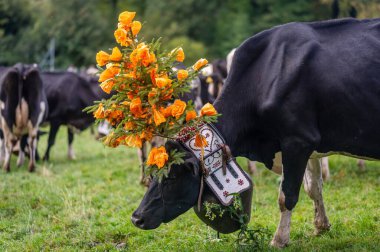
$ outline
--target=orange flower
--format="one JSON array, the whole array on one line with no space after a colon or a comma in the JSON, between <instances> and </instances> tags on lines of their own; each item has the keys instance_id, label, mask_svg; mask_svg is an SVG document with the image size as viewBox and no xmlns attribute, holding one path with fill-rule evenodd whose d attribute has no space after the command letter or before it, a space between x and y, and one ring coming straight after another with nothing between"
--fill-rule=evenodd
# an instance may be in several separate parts
<instances>
[{"instance_id":1,"label":"orange flower","mask_svg":"<svg viewBox=\"0 0 380 252\"><path fill-rule=\"evenodd\" d=\"M200 148L207 147L208 145L208 143L205 137L202 135L198 133L197 132L195 139L195 141L194 146Z\"/></svg>"},{"instance_id":2,"label":"orange flower","mask_svg":"<svg viewBox=\"0 0 380 252\"><path fill-rule=\"evenodd\" d=\"M135 123L130 121L129 121L125 123L124 128L126 130L133 130L135 127Z\"/></svg>"},{"instance_id":3,"label":"orange flower","mask_svg":"<svg viewBox=\"0 0 380 252\"><path fill-rule=\"evenodd\" d=\"M114 77L115 75L119 74L120 70L120 68L116 67L111 67L106 69L100 74L99 79L98 81L100 82L104 82L104 81Z\"/></svg>"},{"instance_id":4,"label":"orange flower","mask_svg":"<svg viewBox=\"0 0 380 252\"><path fill-rule=\"evenodd\" d=\"M99 103L98 109L94 112L94 117L97 119L103 119L105 117L104 108L102 103Z\"/></svg>"},{"instance_id":5,"label":"orange flower","mask_svg":"<svg viewBox=\"0 0 380 252\"><path fill-rule=\"evenodd\" d=\"M186 116L186 122L188 122L196 118L197 116L196 111L194 110L189 110L191 111L187 111Z\"/></svg>"},{"instance_id":6,"label":"orange flower","mask_svg":"<svg viewBox=\"0 0 380 252\"><path fill-rule=\"evenodd\" d=\"M142 132L140 136L140 138L146 140L146 141L150 141L153 137L153 133L151 129L148 128L148 129Z\"/></svg>"},{"instance_id":7,"label":"orange flower","mask_svg":"<svg viewBox=\"0 0 380 252\"><path fill-rule=\"evenodd\" d=\"M103 51L99 51L96 55L96 59L97 63L99 66L103 66L107 64L109 60L110 56L109 54Z\"/></svg>"},{"instance_id":8,"label":"orange flower","mask_svg":"<svg viewBox=\"0 0 380 252\"><path fill-rule=\"evenodd\" d=\"M129 46L132 42L133 41L129 38L128 37L127 31L123 29L119 28L116 31L115 29L114 35L117 43L118 43L123 46Z\"/></svg>"},{"instance_id":9,"label":"orange flower","mask_svg":"<svg viewBox=\"0 0 380 252\"><path fill-rule=\"evenodd\" d=\"M118 20L122 25L129 26L130 24L134 18L136 14L136 12L131 12L125 11L121 13L120 12Z\"/></svg>"},{"instance_id":10,"label":"orange flower","mask_svg":"<svg viewBox=\"0 0 380 252\"><path fill-rule=\"evenodd\" d=\"M138 98L135 98L131 101L130 108L131 113L136 117L141 117L143 113L141 100L138 96Z\"/></svg>"},{"instance_id":11,"label":"orange flower","mask_svg":"<svg viewBox=\"0 0 380 252\"><path fill-rule=\"evenodd\" d=\"M188 76L188 71L181 69L179 71L178 69L177 76L178 80L182 80L187 78Z\"/></svg>"},{"instance_id":12,"label":"orange flower","mask_svg":"<svg viewBox=\"0 0 380 252\"><path fill-rule=\"evenodd\" d=\"M185 55L183 49L180 47L177 51L176 61L177 60L179 62L183 62L185 58Z\"/></svg>"},{"instance_id":13,"label":"orange flower","mask_svg":"<svg viewBox=\"0 0 380 252\"><path fill-rule=\"evenodd\" d=\"M131 28L133 36L136 36L139 32L141 30L142 24L138 21L133 21L132 24Z\"/></svg>"},{"instance_id":14,"label":"orange flower","mask_svg":"<svg viewBox=\"0 0 380 252\"><path fill-rule=\"evenodd\" d=\"M148 94L148 99L150 99L156 97L157 93L157 91L154 87Z\"/></svg>"},{"instance_id":15,"label":"orange flower","mask_svg":"<svg viewBox=\"0 0 380 252\"><path fill-rule=\"evenodd\" d=\"M103 142L106 145L110 147L115 148L120 144L114 137L114 133L112 132L113 133L109 134Z\"/></svg>"},{"instance_id":16,"label":"orange flower","mask_svg":"<svg viewBox=\"0 0 380 252\"><path fill-rule=\"evenodd\" d=\"M201 108L200 115L203 116L212 116L217 114L217 111L215 109L212 104L208 103L207 103Z\"/></svg>"},{"instance_id":17,"label":"orange flower","mask_svg":"<svg viewBox=\"0 0 380 252\"><path fill-rule=\"evenodd\" d=\"M172 108L171 110L172 116L177 118L178 119L184 112L186 108L186 103L178 99L177 98L171 106Z\"/></svg>"},{"instance_id":18,"label":"orange flower","mask_svg":"<svg viewBox=\"0 0 380 252\"><path fill-rule=\"evenodd\" d=\"M160 110L160 111L164 116L166 118L170 116L171 116L172 110L172 106L169 106L165 108L161 107Z\"/></svg>"},{"instance_id":19,"label":"orange flower","mask_svg":"<svg viewBox=\"0 0 380 252\"><path fill-rule=\"evenodd\" d=\"M135 135L130 135L125 138L125 142L127 146L131 147L135 147L140 148L142 147L142 141L140 137L141 136Z\"/></svg>"},{"instance_id":20,"label":"orange flower","mask_svg":"<svg viewBox=\"0 0 380 252\"><path fill-rule=\"evenodd\" d=\"M162 100L169 100L173 97L172 96L174 90L172 88L170 89L166 89L165 92L167 93L162 96Z\"/></svg>"},{"instance_id":21,"label":"orange flower","mask_svg":"<svg viewBox=\"0 0 380 252\"><path fill-rule=\"evenodd\" d=\"M172 83L172 80L168 79L170 78L164 77L158 77L160 78L155 78L155 82L157 87L162 88L168 86Z\"/></svg>"},{"instance_id":22,"label":"orange flower","mask_svg":"<svg viewBox=\"0 0 380 252\"><path fill-rule=\"evenodd\" d=\"M101 84L100 85L101 88L105 93L110 94L115 83L111 78L110 80L106 81L105 81Z\"/></svg>"},{"instance_id":23,"label":"orange flower","mask_svg":"<svg viewBox=\"0 0 380 252\"><path fill-rule=\"evenodd\" d=\"M167 161L168 161L169 157L164 146L160 146L160 147L157 148L157 147L152 148L148 156L148 158L146 164L149 165L155 165L160 169L164 166Z\"/></svg>"},{"instance_id":24,"label":"orange flower","mask_svg":"<svg viewBox=\"0 0 380 252\"><path fill-rule=\"evenodd\" d=\"M154 108L153 109L153 115L154 121L156 125L157 126L166 121L165 117L162 114L162 113Z\"/></svg>"},{"instance_id":25,"label":"orange flower","mask_svg":"<svg viewBox=\"0 0 380 252\"><path fill-rule=\"evenodd\" d=\"M112 53L109 58L112 61L121 61L122 59L122 54L118 47L114 47L112 51Z\"/></svg>"},{"instance_id":26,"label":"orange flower","mask_svg":"<svg viewBox=\"0 0 380 252\"><path fill-rule=\"evenodd\" d=\"M196 71L197 71L207 64L208 64L208 61L205 59L202 58L200 59L194 64L192 68Z\"/></svg>"}]
</instances>

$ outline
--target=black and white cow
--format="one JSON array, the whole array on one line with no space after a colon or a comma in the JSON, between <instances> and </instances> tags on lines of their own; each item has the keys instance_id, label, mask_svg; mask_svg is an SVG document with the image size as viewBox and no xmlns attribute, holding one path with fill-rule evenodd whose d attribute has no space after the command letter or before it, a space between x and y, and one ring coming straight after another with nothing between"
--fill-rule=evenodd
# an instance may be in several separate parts
<instances>
[{"instance_id":1,"label":"black and white cow","mask_svg":"<svg viewBox=\"0 0 380 252\"><path fill-rule=\"evenodd\" d=\"M39 71L35 66L26 65L19 63L12 67L0 69L0 101L0 110L1 108L0 119L1 131L3 140L2 145L5 144L4 168L8 173L10 170L10 160L12 151L15 146L22 138L26 138L29 149L29 171L33 172L35 168L35 158L37 146L38 130L40 125L46 117L48 112L48 106L47 101ZM19 152L18 166L22 165L24 161L24 152Z\"/></svg>"},{"instance_id":2,"label":"black and white cow","mask_svg":"<svg viewBox=\"0 0 380 252\"><path fill-rule=\"evenodd\" d=\"M292 212L298 200L300 188L305 174L305 186L310 197L314 200L315 214L314 224L317 232L328 230L330 226L323 204L321 166L317 158L335 153L371 159L380 159L380 19L357 20L352 18L339 20L307 23L292 23L276 27L262 32L246 40L236 51L230 72L221 95L213 105L222 115L215 125L224 137L234 156L241 156L264 163L268 169L282 169L282 180L278 201L281 213L280 223L271 244L277 247L282 247L289 243L290 221ZM170 221L196 204L199 191L200 172L198 163L189 161L177 168L173 167L168 178L159 183L156 179L152 182L139 207L132 216L133 223L140 228L149 229L158 227L161 223Z\"/></svg>"},{"instance_id":3,"label":"black and white cow","mask_svg":"<svg viewBox=\"0 0 380 252\"><path fill-rule=\"evenodd\" d=\"M68 156L71 160L75 158L74 152L72 146L75 131L81 131L89 127L94 121L93 115L82 111L85 107L92 105L94 101L107 97L107 95L100 88L96 78L89 79L72 72L43 72L41 76L44 83L47 98L49 106L49 114L47 120L50 124L50 130L48 140L48 145L44 156L44 160L49 160L51 147L54 146L56 135L61 125L68 125Z\"/></svg>"}]
</instances>

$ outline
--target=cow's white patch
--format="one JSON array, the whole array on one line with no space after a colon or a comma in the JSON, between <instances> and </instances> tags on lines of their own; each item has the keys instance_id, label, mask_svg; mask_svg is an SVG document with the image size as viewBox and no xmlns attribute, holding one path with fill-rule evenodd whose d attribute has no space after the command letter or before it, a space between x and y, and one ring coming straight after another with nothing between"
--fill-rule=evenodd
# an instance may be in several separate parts
<instances>
[{"instance_id":1,"label":"cow's white patch","mask_svg":"<svg viewBox=\"0 0 380 252\"><path fill-rule=\"evenodd\" d=\"M210 64L208 65L201 70L201 74L205 76L209 76L213 74L213 66Z\"/></svg>"},{"instance_id":2,"label":"cow's white patch","mask_svg":"<svg viewBox=\"0 0 380 252\"><path fill-rule=\"evenodd\" d=\"M25 160L25 155L23 149L22 151L20 147L19 147L19 150L17 162L17 166L19 167L23 165ZM20 142L20 140L18 144L20 146Z\"/></svg>"},{"instance_id":3,"label":"cow's white patch","mask_svg":"<svg viewBox=\"0 0 380 252\"><path fill-rule=\"evenodd\" d=\"M29 108L27 103L24 98L22 98L20 103L16 108L15 123L13 126L12 132L17 136L20 137L24 134L27 133L28 120L29 114Z\"/></svg>"},{"instance_id":4,"label":"cow's white patch","mask_svg":"<svg viewBox=\"0 0 380 252\"><path fill-rule=\"evenodd\" d=\"M73 148L72 144L73 143L69 144L68 149L68 158L71 160L75 160L76 158Z\"/></svg>"},{"instance_id":5,"label":"cow's white patch","mask_svg":"<svg viewBox=\"0 0 380 252\"><path fill-rule=\"evenodd\" d=\"M290 230L292 211L287 210L285 207L285 196L281 189L281 184L280 187L280 191L278 200L280 209L281 209L280 221L273 239L270 244L275 247L282 248L286 246L289 242L290 236Z\"/></svg>"},{"instance_id":6,"label":"cow's white patch","mask_svg":"<svg viewBox=\"0 0 380 252\"><path fill-rule=\"evenodd\" d=\"M103 122L99 123L98 128L98 133L104 135L108 135L110 132L111 127L110 126L108 122L106 121L101 121Z\"/></svg>"},{"instance_id":7,"label":"cow's white patch","mask_svg":"<svg viewBox=\"0 0 380 252\"><path fill-rule=\"evenodd\" d=\"M310 159L307 166L304 177L304 189L308 194L310 198L314 201L315 214L314 219L314 224L316 229L316 233L319 233L330 228L330 224L325 210L322 192L323 181L322 176L322 165L320 159Z\"/></svg>"},{"instance_id":8,"label":"cow's white patch","mask_svg":"<svg viewBox=\"0 0 380 252\"><path fill-rule=\"evenodd\" d=\"M282 162L282 152L279 152L275 153L275 156L273 160L273 165L271 170L277 174L280 175L282 174L283 167Z\"/></svg>"}]
</instances>

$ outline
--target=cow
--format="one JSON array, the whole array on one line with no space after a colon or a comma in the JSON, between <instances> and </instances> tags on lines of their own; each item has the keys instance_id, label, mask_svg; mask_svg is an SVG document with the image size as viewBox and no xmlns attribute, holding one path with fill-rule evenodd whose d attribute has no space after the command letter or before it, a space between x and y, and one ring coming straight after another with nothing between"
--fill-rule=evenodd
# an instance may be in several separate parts
<instances>
[{"instance_id":1,"label":"cow","mask_svg":"<svg viewBox=\"0 0 380 252\"><path fill-rule=\"evenodd\" d=\"M314 223L317 234L329 230L330 226L323 203L321 165L317 158L334 154L339 154L376 160L380 159L380 74L380 19L372 19L358 20L349 18L345 19L305 23L296 22L274 27L249 38L238 47L234 56L231 69L221 94L214 104L218 112L222 114L215 125L235 156L241 156L264 163L268 169L282 169L282 180L279 191L280 222L271 244L276 247L285 247L289 241L291 214L298 201L300 188L305 175L308 194L314 201L315 214ZM157 179L153 180L140 205L132 215L132 222L138 227L145 229L157 228L162 222L173 220L196 204L200 181L199 163L187 160L184 164L172 168L168 176L159 183ZM172 148L179 149L173 143Z\"/></svg>"},{"instance_id":2,"label":"cow","mask_svg":"<svg viewBox=\"0 0 380 252\"><path fill-rule=\"evenodd\" d=\"M0 69L1 76L0 79L0 107L1 111L0 116L1 133L0 137L3 139L1 145L5 146L4 164L3 167L5 171L10 172L10 160L12 151L16 144L23 139L28 143L29 153L29 161L28 170L32 173L35 169L37 142L39 127L46 117L48 113L48 105L39 71L35 65L27 65L19 63L12 67ZM24 152L20 151L17 163L18 167L22 165L24 161Z\"/></svg>"},{"instance_id":3,"label":"cow","mask_svg":"<svg viewBox=\"0 0 380 252\"><path fill-rule=\"evenodd\" d=\"M50 129L48 139L48 145L45 153L43 159L48 161L50 157L50 150L55 142L56 135L61 125L68 125L68 159L74 159L75 157L74 151L72 145L74 138L74 133L88 128L94 121L94 119L92 115L82 111L85 107L92 105L94 101L95 101L109 96L101 90L99 86L96 78L87 79L84 77L72 72L42 72L41 76L44 83L47 98L49 106L49 112L47 120L50 124Z\"/></svg>"}]
</instances>

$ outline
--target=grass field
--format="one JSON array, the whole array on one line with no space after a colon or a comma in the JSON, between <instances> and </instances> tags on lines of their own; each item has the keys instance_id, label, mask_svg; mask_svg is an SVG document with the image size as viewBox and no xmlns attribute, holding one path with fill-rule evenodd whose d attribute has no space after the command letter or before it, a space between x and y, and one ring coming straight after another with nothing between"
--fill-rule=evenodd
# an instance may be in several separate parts
<instances>
[{"instance_id":1,"label":"grass field","mask_svg":"<svg viewBox=\"0 0 380 252\"><path fill-rule=\"evenodd\" d=\"M117 149L104 148L87 130L77 137L74 145L77 157L75 161L67 160L66 130L61 129L51 153L51 162L46 164L40 163L35 174L29 174L26 167L16 168L14 157L10 174L0 173L0 251L78 251L82 250L105 251L237 251L234 244L235 234L222 235L220 240L216 239L216 233L198 220L192 209L169 224L165 224L152 231L145 231L135 228L129 218L141 200L145 190L139 183L139 170L135 151L121 147ZM330 159L332 178L324 185L324 197L332 228L330 232L318 237L313 236L313 209L312 202L303 191L294 212L292 221L291 244L283 251L380 251L380 163L368 162L366 171L361 172L357 169L355 160L337 156ZM255 185L252 214L251 227L259 224L266 227L274 234L279 217L277 198L278 176L260 167L260 174L254 178ZM38 149L43 153L46 143L46 136L42 136Z\"/></svg>"}]
</instances>

